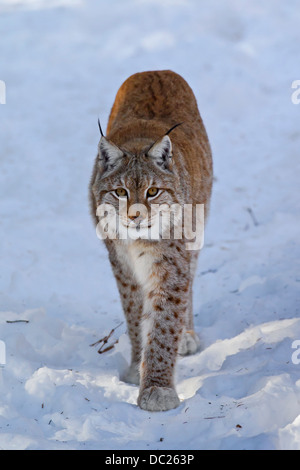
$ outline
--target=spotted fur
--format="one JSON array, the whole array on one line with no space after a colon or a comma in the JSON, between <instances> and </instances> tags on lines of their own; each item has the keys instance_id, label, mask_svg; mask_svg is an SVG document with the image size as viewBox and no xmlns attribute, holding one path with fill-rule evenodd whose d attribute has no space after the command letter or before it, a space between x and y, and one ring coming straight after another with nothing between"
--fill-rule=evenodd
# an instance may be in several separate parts
<instances>
[{"instance_id":1,"label":"spotted fur","mask_svg":"<svg viewBox=\"0 0 300 470\"><path fill-rule=\"evenodd\" d=\"M106 137L101 137L90 185L91 212L97 225L96 209L101 204L112 204L118 212L118 201L113 191L119 187L126 188L128 208L134 204L144 204L149 212L157 204L204 204L206 218L208 212L212 183L212 160L210 147L193 92L183 78L171 71L140 72L128 78L119 89L109 119ZM192 286L199 250L186 250L185 238L175 239L171 232L171 239L146 240L138 237L131 240L109 239L105 240L127 322L128 331L132 346L131 365L123 379L140 385L138 404L141 408L151 411L167 410L178 406L179 402L174 383L174 372L177 355L194 353L199 345L199 340L193 329ZM144 197L150 186L164 189L154 200ZM129 212L122 214L122 223L129 225ZM157 223L158 215L154 213L153 218L147 220L148 226ZM143 217L141 217L141 230L145 230ZM171 133L166 132L174 126Z\"/></svg>"}]
</instances>

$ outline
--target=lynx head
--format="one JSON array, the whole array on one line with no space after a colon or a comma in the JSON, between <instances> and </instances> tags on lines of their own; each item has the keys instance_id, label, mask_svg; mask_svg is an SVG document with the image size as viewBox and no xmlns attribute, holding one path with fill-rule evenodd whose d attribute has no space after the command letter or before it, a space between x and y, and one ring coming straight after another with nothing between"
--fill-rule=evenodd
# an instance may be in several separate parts
<instances>
[{"instance_id":1,"label":"lynx head","mask_svg":"<svg viewBox=\"0 0 300 470\"><path fill-rule=\"evenodd\" d=\"M96 173L92 187L92 191L97 205L98 226L103 237L117 238L126 240L139 239L150 239L169 238L171 228L177 226L181 220L181 207L184 201L184 196L179 188L178 179L178 173L173 159L171 139L168 134L178 125L172 127L165 135L154 142L147 143L147 139L136 139L126 142L126 148L120 148L104 136L99 122L101 135L96 162Z\"/></svg>"}]
</instances>

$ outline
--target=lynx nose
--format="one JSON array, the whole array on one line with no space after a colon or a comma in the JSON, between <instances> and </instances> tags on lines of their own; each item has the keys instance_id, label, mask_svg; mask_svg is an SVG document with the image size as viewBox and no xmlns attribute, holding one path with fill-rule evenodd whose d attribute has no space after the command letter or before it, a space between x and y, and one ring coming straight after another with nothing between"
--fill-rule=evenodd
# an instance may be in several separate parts
<instances>
[{"instance_id":1,"label":"lynx nose","mask_svg":"<svg viewBox=\"0 0 300 470\"><path fill-rule=\"evenodd\" d=\"M147 209L144 205L137 203L131 205L128 210L127 216L131 223L138 225L142 222L147 218Z\"/></svg>"},{"instance_id":2,"label":"lynx nose","mask_svg":"<svg viewBox=\"0 0 300 470\"><path fill-rule=\"evenodd\" d=\"M135 219L136 219L140 216L140 212L138 211L134 214L128 214L128 218L133 221L135 221Z\"/></svg>"}]
</instances>

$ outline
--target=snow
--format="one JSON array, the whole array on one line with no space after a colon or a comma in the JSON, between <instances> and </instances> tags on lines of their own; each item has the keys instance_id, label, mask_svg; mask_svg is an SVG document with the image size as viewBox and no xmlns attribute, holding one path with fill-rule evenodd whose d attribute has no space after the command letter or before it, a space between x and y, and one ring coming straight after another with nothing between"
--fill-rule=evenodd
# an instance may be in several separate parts
<instances>
[{"instance_id":1,"label":"snow","mask_svg":"<svg viewBox=\"0 0 300 470\"><path fill-rule=\"evenodd\" d=\"M300 449L300 367L295 346L300 338L299 298L299 105L292 103L292 83L299 78L299 33L300 11L297 1L178 0L50 1L0 0L0 79L6 84L6 104L0 104L0 218L1 236L0 259L0 339L6 347L6 365L2 372L0 403L0 449ZM99 136L97 121L99 115L104 129L118 87L132 72L170 68L183 76L194 90L214 154L215 180L210 217L195 282L195 327L201 338L202 350L193 356L178 359L177 388L182 401L179 408L162 413L147 413L136 406L138 388L119 379L129 362L130 347L117 290L103 244L98 240L89 214L87 190ZM117 328L106 343L115 347L100 355L91 344Z\"/></svg>"}]
</instances>

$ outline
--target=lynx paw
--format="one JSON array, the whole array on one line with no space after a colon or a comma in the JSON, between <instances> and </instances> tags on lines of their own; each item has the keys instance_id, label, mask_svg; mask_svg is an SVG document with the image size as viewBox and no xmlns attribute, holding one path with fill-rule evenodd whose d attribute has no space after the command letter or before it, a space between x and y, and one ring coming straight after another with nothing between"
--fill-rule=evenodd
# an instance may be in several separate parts
<instances>
[{"instance_id":1,"label":"lynx paw","mask_svg":"<svg viewBox=\"0 0 300 470\"><path fill-rule=\"evenodd\" d=\"M138 398L138 403L139 407L145 410L150 411L164 411L178 407L180 403L179 399L175 390L172 388L153 386L142 390Z\"/></svg>"},{"instance_id":2,"label":"lynx paw","mask_svg":"<svg viewBox=\"0 0 300 470\"><path fill-rule=\"evenodd\" d=\"M132 384L139 385L140 379L139 366L140 365L136 363L132 363L126 372L122 375L121 380L123 380L125 382Z\"/></svg>"},{"instance_id":3,"label":"lynx paw","mask_svg":"<svg viewBox=\"0 0 300 470\"><path fill-rule=\"evenodd\" d=\"M183 334L179 347L178 354L183 356L188 355L194 354L195 353L199 350L200 346L200 341L198 335L192 330L185 330Z\"/></svg>"}]
</instances>

